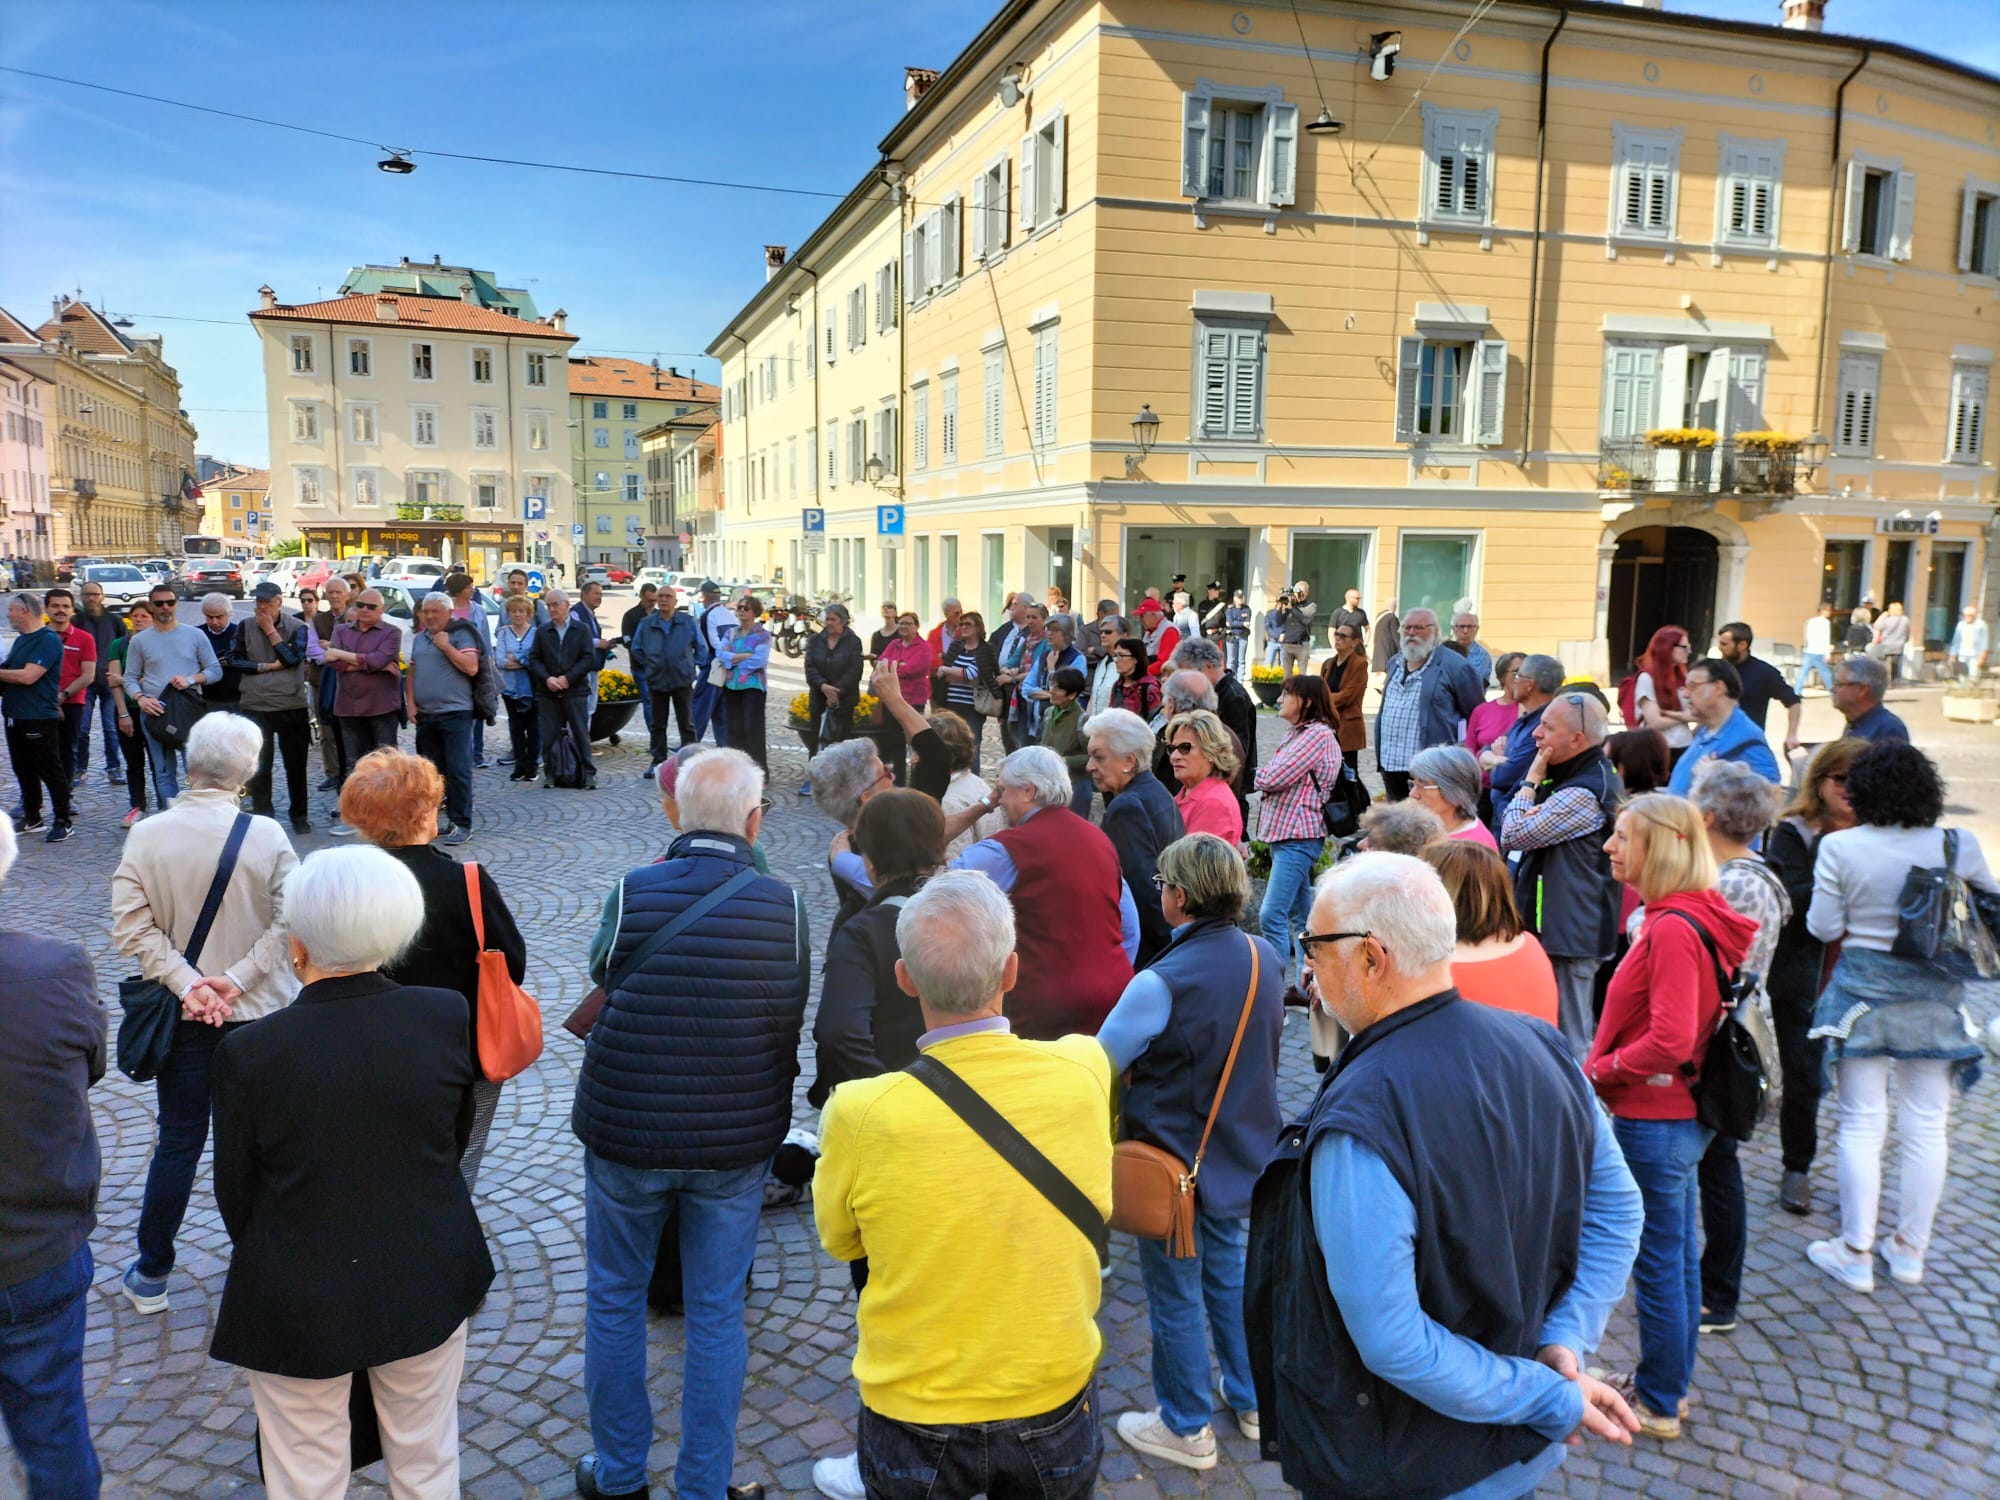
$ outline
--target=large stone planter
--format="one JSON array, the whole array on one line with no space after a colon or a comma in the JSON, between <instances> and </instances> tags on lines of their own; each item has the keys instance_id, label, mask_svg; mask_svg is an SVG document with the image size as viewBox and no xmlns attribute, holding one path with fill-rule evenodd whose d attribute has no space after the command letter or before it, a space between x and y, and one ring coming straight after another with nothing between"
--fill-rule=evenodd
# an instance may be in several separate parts
<instances>
[{"instance_id":1,"label":"large stone planter","mask_svg":"<svg viewBox=\"0 0 2000 1500\"><path fill-rule=\"evenodd\" d=\"M1276 708L1282 688L1282 681L1272 682L1253 680L1250 685L1255 695L1264 707Z\"/></svg>"},{"instance_id":2,"label":"large stone planter","mask_svg":"<svg viewBox=\"0 0 2000 1500\"><path fill-rule=\"evenodd\" d=\"M640 701L636 698L622 701L598 701L589 724L590 739L594 742L609 740L615 744L620 732L624 730L640 707Z\"/></svg>"}]
</instances>

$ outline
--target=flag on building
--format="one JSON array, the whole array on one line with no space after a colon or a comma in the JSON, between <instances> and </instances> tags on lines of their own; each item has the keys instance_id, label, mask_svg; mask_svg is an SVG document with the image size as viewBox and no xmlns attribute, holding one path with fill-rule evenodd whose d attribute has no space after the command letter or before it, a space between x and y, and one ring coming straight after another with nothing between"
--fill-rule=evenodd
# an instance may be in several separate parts
<instances>
[{"instance_id":1,"label":"flag on building","mask_svg":"<svg viewBox=\"0 0 2000 1500\"><path fill-rule=\"evenodd\" d=\"M196 501L201 499L203 495L201 488L184 468L180 476L180 496L185 501Z\"/></svg>"}]
</instances>

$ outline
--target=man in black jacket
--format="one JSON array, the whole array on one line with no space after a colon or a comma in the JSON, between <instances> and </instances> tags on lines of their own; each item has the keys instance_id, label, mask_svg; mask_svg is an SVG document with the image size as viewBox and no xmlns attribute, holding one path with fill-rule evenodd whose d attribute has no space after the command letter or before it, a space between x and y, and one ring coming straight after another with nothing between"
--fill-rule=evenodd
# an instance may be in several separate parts
<instances>
[{"instance_id":1,"label":"man in black jacket","mask_svg":"<svg viewBox=\"0 0 2000 1500\"><path fill-rule=\"evenodd\" d=\"M1155 741L1151 728L1136 715L1122 709L1110 709L1095 715L1087 727L1087 764L1092 781L1106 801L1099 825L1116 850L1125 883L1132 893L1139 920L1139 940L1134 966L1141 969L1166 947L1172 936L1153 884L1160 851L1186 833L1181 816L1171 794L1149 767Z\"/></svg>"},{"instance_id":2,"label":"man in black jacket","mask_svg":"<svg viewBox=\"0 0 2000 1500\"><path fill-rule=\"evenodd\" d=\"M1226 670L1221 648L1209 640L1183 641L1174 654L1173 666L1176 671L1200 671L1215 689L1217 715L1235 738L1241 751L1238 774L1231 784L1248 829L1247 792L1253 787L1258 761L1256 707L1248 691L1237 678Z\"/></svg>"},{"instance_id":3,"label":"man in black jacket","mask_svg":"<svg viewBox=\"0 0 2000 1500\"><path fill-rule=\"evenodd\" d=\"M560 733L568 732L584 768L585 789L595 789L596 780L590 745L590 679L597 657L597 643L592 629L574 613L565 591L550 588L542 599L551 616L547 627L537 630L530 647L528 671L537 701L538 725L545 752L543 787L554 786L546 753Z\"/></svg>"}]
</instances>

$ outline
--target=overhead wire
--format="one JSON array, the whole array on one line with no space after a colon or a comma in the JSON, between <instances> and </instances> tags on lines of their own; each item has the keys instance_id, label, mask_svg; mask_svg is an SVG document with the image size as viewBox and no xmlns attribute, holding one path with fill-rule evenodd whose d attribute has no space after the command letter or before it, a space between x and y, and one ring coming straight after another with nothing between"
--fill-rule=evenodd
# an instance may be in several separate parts
<instances>
[{"instance_id":1,"label":"overhead wire","mask_svg":"<svg viewBox=\"0 0 2000 1500\"><path fill-rule=\"evenodd\" d=\"M1422 82L1412 94L1403 109L1378 141L1374 149L1358 165L1356 169L1366 167L1393 137L1408 114L1417 104L1457 45L1496 4L1499 0L1479 0L1459 30L1441 50Z\"/></svg>"}]
</instances>

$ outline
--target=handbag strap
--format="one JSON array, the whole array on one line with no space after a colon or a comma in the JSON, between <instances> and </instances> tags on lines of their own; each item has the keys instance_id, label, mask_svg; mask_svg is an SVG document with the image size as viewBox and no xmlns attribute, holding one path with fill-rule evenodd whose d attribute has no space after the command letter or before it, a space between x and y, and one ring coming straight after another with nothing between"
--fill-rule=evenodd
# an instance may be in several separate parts
<instances>
[{"instance_id":1,"label":"handbag strap","mask_svg":"<svg viewBox=\"0 0 2000 1500\"><path fill-rule=\"evenodd\" d=\"M464 867L470 913L475 936L475 950L484 951L486 946L484 937L483 908L479 878L479 865L475 862L469 862Z\"/></svg>"},{"instance_id":2,"label":"handbag strap","mask_svg":"<svg viewBox=\"0 0 2000 1500\"><path fill-rule=\"evenodd\" d=\"M1197 1178L1207 1143L1217 1118L1224 1095L1227 1089L1254 1004L1260 977L1260 958L1255 939L1244 933L1250 952L1250 974L1244 1004L1234 1036L1188 1176L1191 1183Z\"/></svg>"},{"instance_id":3,"label":"handbag strap","mask_svg":"<svg viewBox=\"0 0 2000 1500\"><path fill-rule=\"evenodd\" d=\"M691 905L641 944L608 976L604 986L607 996L615 994L641 966L687 929L757 877L757 871L750 866Z\"/></svg>"},{"instance_id":4,"label":"handbag strap","mask_svg":"<svg viewBox=\"0 0 2000 1500\"><path fill-rule=\"evenodd\" d=\"M208 890L184 955L188 965L198 969L200 957L236 866L240 852L251 823L251 814L238 812L225 842L216 872Z\"/></svg>"},{"instance_id":5,"label":"handbag strap","mask_svg":"<svg viewBox=\"0 0 2000 1500\"><path fill-rule=\"evenodd\" d=\"M1718 987L1720 1006L1714 1036L1730 1018L1733 1008L1731 1001L1732 987L1727 972L1722 965L1716 945L1705 927L1688 914L1678 910L1671 910L1663 914L1680 918L1696 931L1711 961ZM1679 1070L1683 1076L1691 1079L1698 1076L1699 1071L1690 1060L1681 1064Z\"/></svg>"},{"instance_id":6,"label":"handbag strap","mask_svg":"<svg viewBox=\"0 0 2000 1500\"><path fill-rule=\"evenodd\" d=\"M976 1134L1088 1238L1101 1267L1109 1265L1109 1235L1107 1222L1085 1194L1057 1167L960 1076L930 1055L921 1055L904 1069L932 1090Z\"/></svg>"}]
</instances>

